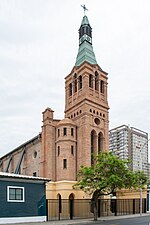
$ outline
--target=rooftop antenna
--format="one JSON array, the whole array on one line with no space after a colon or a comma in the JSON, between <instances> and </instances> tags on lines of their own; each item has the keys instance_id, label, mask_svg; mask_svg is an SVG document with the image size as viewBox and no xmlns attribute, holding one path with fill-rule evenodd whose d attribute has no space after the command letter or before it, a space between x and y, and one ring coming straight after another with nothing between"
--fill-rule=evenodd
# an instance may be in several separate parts
<instances>
[{"instance_id":1,"label":"rooftop antenna","mask_svg":"<svg viewBox=\"0 0 150 225\"><path fill-rule=\"evenodd\" d=\"M86 10L87 12L88 10L85 5L86 4L80 6L84 9L84 16L86 14Z\"/></svg>"}]
</instances>

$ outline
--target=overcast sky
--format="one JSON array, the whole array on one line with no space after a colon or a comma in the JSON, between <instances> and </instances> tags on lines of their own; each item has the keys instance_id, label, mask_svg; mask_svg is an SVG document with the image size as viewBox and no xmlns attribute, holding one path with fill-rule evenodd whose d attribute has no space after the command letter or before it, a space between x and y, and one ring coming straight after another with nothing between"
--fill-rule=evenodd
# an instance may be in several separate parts
<instances>
[{"instance_id":1,"label":"overcast sky","mask_svg":"<svg viewBox=\"0 0 150 225\"><path fill-rule=\"evenodd\" d=\"M24 142L32 138L41 132L42 118L42 113L48 106L55 111L54 116L55 120L64 118L64 109L65 105L64 98L65 91L64 86L64 79L71 71L75 63L78 50L78 32L84 13L80 5L85 4L88 9L87 13L93 32L93 46L97 61L101 68L108 73L109 91L108 99L110 108L110 129L123 124L132 126L150 133L150 0L41 0L0 0L0 106L0 156L1 156L12 150Z\"/></svg>"}]
</instances>

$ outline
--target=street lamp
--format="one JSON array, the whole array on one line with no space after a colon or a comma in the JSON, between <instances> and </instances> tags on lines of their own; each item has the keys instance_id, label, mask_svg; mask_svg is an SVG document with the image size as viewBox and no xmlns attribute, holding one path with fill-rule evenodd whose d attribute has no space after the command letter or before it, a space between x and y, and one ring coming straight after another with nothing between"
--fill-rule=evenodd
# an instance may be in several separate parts
<instances>
[{"instance_id":1,"label":"street lamp","mask_svg":"<svg viewBox=\"0 0 150 225\"><path fill-rule=\"evenodd\" d=\"M141 149L140 147L140 159L141 157L140 164L140 171L142 171L142 150L146 144L150 141L150 139L146 140L146 141L143 145ZM142 216L142 189L140 186L140 216Z\"/></svg>"},{"instance_id":2,"label":"street lamp","mask_svg":"<svg viewBox=\"0 0 150 225\"><path fill-rule=\"evenodd\" d=\"M140 186L140 216L142 216L142 188ZM141 166L140 170L142 171L142 156L141 159ZM141 186L141 182L140 180L140 184Z\"/></svg>"}]
</instances>

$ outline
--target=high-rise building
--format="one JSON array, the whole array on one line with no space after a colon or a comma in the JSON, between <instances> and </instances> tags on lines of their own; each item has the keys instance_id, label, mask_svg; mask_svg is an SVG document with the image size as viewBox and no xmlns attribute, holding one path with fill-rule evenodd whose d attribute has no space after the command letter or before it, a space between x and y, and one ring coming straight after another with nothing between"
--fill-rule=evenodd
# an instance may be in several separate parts
<instances>
[{"instance_id":1,"label":"high-rise building","mask_svg":"<svg viewBox=\"0 0 150 225\"><path fill-rule=\"evenodd\" d=\"M98 154L99 151L104 151L108 149L108 125L109 121L108 116L108 112L109 108L107 98L107 83L108 75L97 63L93 49L92 42L92 29L89 22L88 17L84 15L79 31L79 48L75 64L69 74L65 79L65 118L62 120L54 119L54 112L51 108L47 108L43 113L43 122L42 131L38 135L2 157L0 160L0 171L46 177L52 180L51 185L48 189L51 198L57 198L58 194L62 196L62 198L67 198L72 195L73 190L72 189L73 182L75 182L77 178L77 173L81 165L90 166L93 161L92 159L93 153ZM64 190L67 190L67 194L64 195ZM70 187L65 187L70 183Z\"/></svg>"},{"instance_id":2,"label":"high-rise building","mask_svg":"<svg viewBox=\"0 0 150 225\"><path fill-rule=\"evenodd\" d=\"M131 160L132 170L134 171L139 170L143 170L146 175L148 174L148 133L145 132L133 127L130 127L126 125L122 125L122 126L117 127L109 131L109 149L113 154L117 155L121 159L129 159Z\"/></svg>"}]
</instances>

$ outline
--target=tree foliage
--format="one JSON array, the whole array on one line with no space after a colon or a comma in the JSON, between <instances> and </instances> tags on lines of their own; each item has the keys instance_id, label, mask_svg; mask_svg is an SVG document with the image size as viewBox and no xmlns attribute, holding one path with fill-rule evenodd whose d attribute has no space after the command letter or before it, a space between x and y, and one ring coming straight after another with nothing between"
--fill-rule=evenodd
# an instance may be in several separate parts
<instances>
[{"instance_id":1,"label":"tree foliage","mask_svg":"<svg viewBox=\"0 0 150 225\"><path fill-rule=\"evenodd\" d=\"M116 156L108 152L105 152L98 154L94 161L96 162L90 167L81 166L81 167L78 173L78 181L74 186L74 188L78 188L92 195L92 201L96 202L98 198L102 195L108 195L112 194L118 190L121 189L132 189L143 188L145 185L147 180L146 177L142 171L136 171L134 172L129 169L130 167L130 162L127 160L121 160Z\"/></svg>"}]
</instances>

